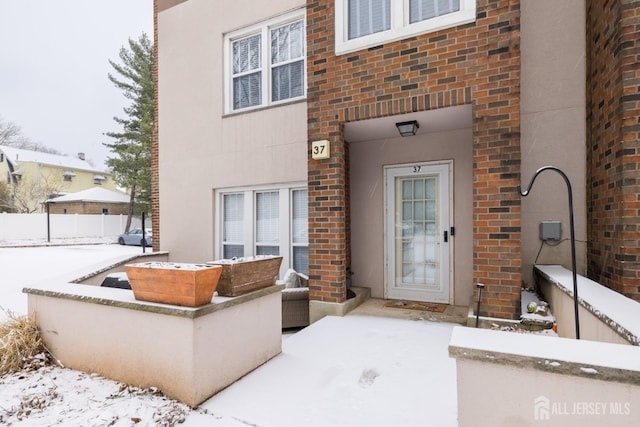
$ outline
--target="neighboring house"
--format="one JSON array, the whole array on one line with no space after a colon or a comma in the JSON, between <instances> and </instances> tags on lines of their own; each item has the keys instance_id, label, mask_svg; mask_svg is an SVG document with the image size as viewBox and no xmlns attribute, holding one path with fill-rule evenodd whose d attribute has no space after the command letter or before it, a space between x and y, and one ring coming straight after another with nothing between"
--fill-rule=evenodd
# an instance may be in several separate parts
<instances>
[{"instance_id":1,"label":"neighboring house","mask_svg":"<svg viewBox=\"0 0 640 427\"><path fill-rule=\"evenodd\" d=\"M8 185L13 196L13 202L18 210L25 213L36 212L42 212L44 208L42 202L56 195L76 192L98 186L111 190L116 190L116 184L111 174L97 169L86 161L84 153L78 153L78 157L72 157L14 148L0 145L0 176Z\"/></svg>"},{"instance_id":2,"label":"neighboring house","mask_svg":"<svg viewBox=\"0 0 640 427\"><path fill-rule=\"evenodd\" d=\"M215 258L278 253L284 257L283 267L308 273L311 316L315 320L346 301L349 272L354 286L370 287L372 297L469 305L477 282L486 284L480 314L504 318L520 316L520 287L533 285L532 264L555 263L571 267L567 191L561 176L550 171L540 175L527 198L521 198L516 186L526 187L537 168L550 164L563 170L572 182L578 270L640 300L638 193L638 63L634 58L639 33L633 29L640 5L624 0L374 0L257 1L156 0L157 138L152 151L155 247L170 252L173 261L204 261ZM562 223L562 241L554 247L539 240L539 224L548 219ZM399 136L400 124L409 124L409 136ZM189 206L189 221L184 221L184 206Z\"/></svg>"},{"instance_id":3,"label":"neighboring house","mask_svg":"<svg viewBox=\"0 0 640 427\"><path fill-rule=\"evenodd\" d=\"M104 188L96 187L54 198L48 200L49 206L49 212L52 214L66 214L117 215L127 215L129 210L130 196L123 192L108 190Z\"/></svg>"}]
</instances>

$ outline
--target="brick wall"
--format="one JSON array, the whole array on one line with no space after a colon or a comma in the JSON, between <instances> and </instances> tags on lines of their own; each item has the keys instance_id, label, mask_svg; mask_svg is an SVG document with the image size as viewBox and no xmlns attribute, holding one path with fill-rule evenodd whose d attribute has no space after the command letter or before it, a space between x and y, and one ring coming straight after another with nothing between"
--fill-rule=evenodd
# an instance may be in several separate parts
<instances>
[{"instance_id":1,"label":"brick wall","mask_svg":"<svg viewBox=\"0 0 640 427\"><path fill-rule=\"evenodd\" d=\"M348 172L349 168L348 145L343 138L343 124L348 122L471 103L473 111L474 201L474 277L487 285L483 294L483 315L511 318L519 316L520 280L520 199L515 189L520 181L520 2L516 0L478 0L476 22L455 28L427 34L339 56L334 55L334 0L309 0L307 4L308 141L327 139L331 141L331 159L313 160L309 148L309 228L310 298L317 301L342 302L345 298L346 269L350 262Z\"/></svg>"},{"instance_id":2,"label":"brick wall","mask_svg":"<svg viewBox=\"0 0 640 427\"><path fill-rule=\"evenodd\" d=\"M166 1L160 0L154 0L154 35L153 33L154 45L153 49L154 57L154 64L153 68L154 78L154 98L155 102L154 123L152 130L151 149L151 200L152 222L152 229L154 230L153 247L154 251L160 251L160 240L161 232L160 228L159 189L159 163L158 122L159 114L158 91L158 13L161 9L159 3L167 3Z\"/></svg>"},{"instance_id":3,"label":"brick wall","mask_svg":"<svg viewBox=\"0 0 640 427\"><path fill-rule=\"evenodd\" d=\"M640 2L628 0L587 0L587 49L589 53L587 76L588 181L588 274L590 278L640 301L640 83L640 70L638 52L640 45Z\"/></svg>"}]
</instances>

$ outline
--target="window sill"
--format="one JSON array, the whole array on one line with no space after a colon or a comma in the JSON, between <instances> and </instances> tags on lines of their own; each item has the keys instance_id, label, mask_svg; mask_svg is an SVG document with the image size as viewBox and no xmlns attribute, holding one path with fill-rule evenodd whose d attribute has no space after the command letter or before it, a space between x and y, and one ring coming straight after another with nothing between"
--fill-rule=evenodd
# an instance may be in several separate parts
<instances>
[{"instance_id":1,"label":"window sill","mask_svg":"<svg viewBox=\"0 0 640 427\"><path fill-rule=\"evenodd\" d=\"M306 96L301 98L296 98L289 101L285 101L280 103L257 107L244 109L230 112L222 114L222 118L226 118L238 116L251 113L260 112L266 110L287 106L304 102L306 103L307 99Z\"/></svg>"}]
</instances>

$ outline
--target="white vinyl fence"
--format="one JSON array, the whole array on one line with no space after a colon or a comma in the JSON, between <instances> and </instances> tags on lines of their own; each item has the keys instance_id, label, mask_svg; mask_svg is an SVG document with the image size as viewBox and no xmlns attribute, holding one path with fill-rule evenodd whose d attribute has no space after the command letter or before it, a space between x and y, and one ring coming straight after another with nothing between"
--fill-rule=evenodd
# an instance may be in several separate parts
<instances>
[{"instance_id":1,"label":"white vinyl fence","mask_svg":"<svg viewBox=\"0 0 640 427\"><path fill-rule=\"evenodd\" d=\"M109 237L119 235L124 231L127 219L126 215L93 215L71 214L50 214L49 219L49 226L47 226L47 214L15 214L1 213L0 218L0 240L38 239L47 238L48 228L51 238ZM133 217L131 228L141 227L141 220ZM151 229L150 219L146 224L146 228Z\"/></svg>"}]
</instances>

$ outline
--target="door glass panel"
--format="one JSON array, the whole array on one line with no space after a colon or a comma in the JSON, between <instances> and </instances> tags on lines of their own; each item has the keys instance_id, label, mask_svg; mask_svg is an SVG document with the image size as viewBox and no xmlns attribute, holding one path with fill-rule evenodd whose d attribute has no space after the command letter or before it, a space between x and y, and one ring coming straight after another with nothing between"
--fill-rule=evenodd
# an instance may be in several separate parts
<instances>
[{"instance_id":1,"label":"door glass panel","mask_svg":"<svg viewBox=\"0 0 640 427\"><path fill-rule=\"evenodd\" d=\"M435 199L436 197L436 181L435 179L431 179L426 181L426 198L429 199Z\"/></svg>"},{"instance_id":2,"label":"door glass panel","mask_svg":"<svg viewBox=\"0 0 640 427\"><path fill-rule=\"evenodd\" d=\"M430 221L435 221L436 217L436 205L435 201L429 200L425 202L425 219L429 220Z\"/></svg>"},{"instance_id":3,"label":"door glass panel","mask_svg":"<svg viewBox=\"0 0 640 427\"><path fill-rule=\"evenodd\" d=\"M398 205L402 207L400 212L402 232L395 249L401 253L396 253L397 266L396 271L401 273L399 280L400 285L422 286L432 287L436 286L438 248L436 239L437 221L437 206L436 193L438 175L415 177L397 177L396 182Z\"/></svg>"},{"instance_id":4,"label":"door glass panel","mask_svg":"<svg viewBox=\"0 0 640 427\"><path fill-rule=\"evenodd\" d=\"M402 220L411 220L412 218L412 203L410 202L403 202Z\"/></svg>"},{"instance_id":5,"label":"door glass panel","mask_svg":"<svg viewBox=\"0 0 640 427\"><path fill-rule=\"evenodd\" d=\"M410 199L412 194L412 182L410 181L404 181L403 184L403 199Z\"/></svg>"},{"instance_id":6,"label":"door glass panel","mask_svg":"<svg viewBox=\"0 0 640 427\"><path fill-rule=\"evenodd\" d=\"M416 199L420 199L424 198L424 180L417 180L415 181L414 190L414 198Z\"/></svg>"},{"instance_id":7,"label":"door glass panel","mask_svg":"<svg viewBox=\"0 0 640 427\"><path fill-rule=\"evenodd\" d=\"M425 205L424 201L415 201L414 204L414 214L413 216L414 220L424 220L425 218Z\"/></svg>"}]
</instances>

